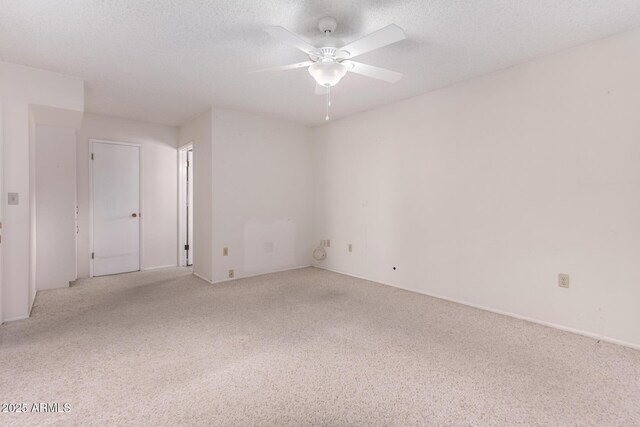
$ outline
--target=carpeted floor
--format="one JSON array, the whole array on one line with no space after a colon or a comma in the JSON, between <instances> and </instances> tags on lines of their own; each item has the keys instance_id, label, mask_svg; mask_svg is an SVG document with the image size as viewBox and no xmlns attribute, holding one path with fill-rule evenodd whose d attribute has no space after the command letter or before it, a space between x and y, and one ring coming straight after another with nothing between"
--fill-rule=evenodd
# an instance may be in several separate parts
<instances>
[{"instance_id":1,"label":"carpeted floor","mask_svg":"<svg viewBox=\"0 0 640 427\"><path fill-rule=\"evenodd\" d=\"M312 268L308 268L213 285L203 282L182 268L84 280L69 289L39 292L32 318L0 326L0 403L70 403L70 413L0 413L0 424L119 425L479 425L640 425L640 352L433 298Z\"/></svg>"}]
</instances>

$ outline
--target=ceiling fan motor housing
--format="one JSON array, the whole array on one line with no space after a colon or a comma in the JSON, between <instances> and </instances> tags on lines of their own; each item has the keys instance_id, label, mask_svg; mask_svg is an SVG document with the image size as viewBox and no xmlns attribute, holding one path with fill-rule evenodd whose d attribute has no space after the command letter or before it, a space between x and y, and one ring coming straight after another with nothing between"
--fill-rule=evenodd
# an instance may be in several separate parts
<instances>
[{"instance_id":1,"label":"ceiling fan motor housing","mask_svg":"<svg viewBox=\"0 0 640 427\"><path fill-rule=\"evenodd\" d=\"M309 53L309 58L314 62L325 62L329 61L336 62L341 62L349 57L349 52L342 50L337 49L339 48L325 46L317 49L316 51Z\"/></svg>"},{"instance_id":2,"label":"ceiling fan motor housing","mask_svg":"<svg viewBox=\"0 0 640 427\"><path fill-rule=\"evenodd\" d=\"M319 52L323 55L321 56L327 58L331 58L335 57L337 50L335 47L323 47L319 49Z\"/></svg>"}]
</instances>

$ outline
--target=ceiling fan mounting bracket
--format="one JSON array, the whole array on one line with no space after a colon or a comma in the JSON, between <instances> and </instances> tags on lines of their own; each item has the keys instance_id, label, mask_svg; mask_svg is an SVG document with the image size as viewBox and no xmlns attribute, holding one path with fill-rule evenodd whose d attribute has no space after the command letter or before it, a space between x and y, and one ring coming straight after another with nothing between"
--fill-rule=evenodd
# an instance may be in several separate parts
<instances>
[{"instance_id":1,"label":"ceiling fan mounting bracket","mask_svg":"<svg viewBox=\"0 0 640 427\"><path fill-rule=\"evenodd\" d=\"M334 32L337 26L337 22L335 18L331 17L324 17L320 19L318 23L318 27L323 34L328 35L329 35Z\"/></svg>"}]
</instances>

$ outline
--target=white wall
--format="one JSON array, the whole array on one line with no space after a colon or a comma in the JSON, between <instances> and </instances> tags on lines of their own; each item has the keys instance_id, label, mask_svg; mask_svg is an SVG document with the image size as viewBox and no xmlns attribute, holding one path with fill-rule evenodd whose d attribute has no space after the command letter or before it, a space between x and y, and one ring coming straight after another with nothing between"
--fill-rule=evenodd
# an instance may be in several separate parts
<instances>
[{"instance_id":1,"label":"white wall","mask_svg":"<svg viewBox=\"0 0 640 427\"><path fill-rule=\"evenodd\" d=\"M636 31L580 47L314 129L316 239L332 239L324 267L421 292L530 318L640 346L640 56L640 31ZM557 287L557 273L571 274L571 289ZM353 243L354 253L347 253L347 244Z\"/></svg>"},{"instance_id":2,"label":"white wall","mask_svg":"<svg viewBox=\"0 0 640 427\"><path fill-rule=\"evenodd\" d=\"M4 210L3 233L3 320L21 319L28 316L31 301L30 294L30 263L32 256L30 250L31 236L30 229L31 225L29 191L29 167L30 163L29 152L29 119L28 104L5 104L4 113L4 136L5 140L3 169L4 177L4 192L2 200ZM20 205L7 205L7 196L9 192L19 193Z\"/></svg>"},{"instance_id":3,"label":"white wall","mask_svg":"<svg viewBox=\"0 0 640 427\"><path fill-rule=\"evenodd\" d=\"M3 167L0 171L0 197L5 198L4 183L4 131L3 120L4 116L2 99L0 96L0 167ZM2 324L4 319L3 310L3 279L4 273L3 262L4 254L3 256L4 229L0 226L0 325ZM4 224L4 202L0 199L0 224Z\"/></svg>"},{"instance_id":4,"label":"white wall","mask_svg":"<svg viewBox=\"0 0 640 427\"><path fill-rule=\"evenodd\" d=\"M29 119L29 204L30 208L29 217L30 224L29 249L29 293L28 297L29 303L29 312L31 311L37 293L36 284L37 248L37 234L36 219L37 215L36 185L36 124L34 114L30 110Z\"/></svg>"},{"instance_id":5,"label":"white wall","mask_svg":"<svg viewBox=\"0 0 640 427\"><path fill-rule=\"evenodd\" d=\"M193 251L193 273L208 281L213 281L212 228L213 224L212 217L212 113L210 109L202 114L190 120L180 128L179 137L179 145L183 146L193 142L193 170L194 174L193 183L193 213L194 241L190 244Z\"/></svg>"},{"instance_id":6,"label":"white wall","mask_svg":"<svg viewBox=\"0 0 640 427\"><path fill-rule=\"evenodd\" d=\"M180 130L180 145L193 142L194 182L194 273L209 281L220 281L228 279L228 271L233 269L236 278L310 265L312 226L312 184L311 131L306 127L247 113L215 108L185 123ZM223 256L223 247L229 248L229 256Z\"/></svg>"},{"instance_id":7,"label":"white wall","mask_svg":"<svg viewBox=\"0 0 640 427\"><path fill-rule=\"evenodd\" d=\"M174 127L85 113L77 138L76 160L77 164L77 196L79 212L78 217L79 232L77 237L78 277L88 277L90 256L89 239L89 139L96 139L136 143L140 143L142 147L142 192L141 221L143 232L142 250L143 254L141 268L147 269L177 265L178 248L177 237L177 158L178 128Z\"/></svg>"},{"instance_id":8,"label":"white wall","mask_svg":"<svg viewBox=\"0 0 640 427\"><path fill-rule=\"evenodd\" d=\"M84 87L81 79L0 61L0 102L2 103L3 147L4 152L2 161L3 187L2 201L3 237L2 261L3 265L1 286L2 298L2 320L27 318L33 297L32 268L33 258L31 237L36 231L32 229L31 182L31 168L33 159L30 153L30 109L36 105L71 111L81 114L84 109ZM20 196L20 205L7 205L7 196L8 192L17 192Z\"/></svg>"},{"instance_id":9,"label":"white wall","mask_svg":"<svg viewBox=\"0 0 640 427\"><path fill-rule=\"evenodd\" d=\"M306 127L250 114L220 109L213 109L213 163L212 172L213 194L213 281L228 279L228 270L234 269L236 278L310 265L312 248L312 195L313 179L311 149L311 131ZM223 247L229 247L229 256L223 256ZM199 183L197 176L193 182L197 187ZM198 174L198 162L193 170ZM198 153L194 152L196 162Z\"/></svg>"},{"instance_id":10,"label":"white wall","mask_svg":"<svg viewBox=\"0 0 640 427\"><path fill-rule=\"evenodd\" d=\"M68 287L70 282L76 279L76 233L75 220L76 198L76 138L75 129L67 127L35 126L35 204L37 232L36 239L35 286L38 290Z\"/></svg>"}]
</instances>

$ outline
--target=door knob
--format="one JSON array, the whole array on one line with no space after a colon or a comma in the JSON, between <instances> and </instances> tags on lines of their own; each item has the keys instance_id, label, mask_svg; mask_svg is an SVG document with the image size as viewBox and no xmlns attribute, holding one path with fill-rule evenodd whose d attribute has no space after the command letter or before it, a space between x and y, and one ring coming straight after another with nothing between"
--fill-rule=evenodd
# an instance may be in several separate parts
<instances>
[{"instance_id":1,"label":"door knob","mask_svg":"<svg viewBox=\"0 0 640 427\"><path fill-rule=\"evenodd\" d=\"M130 215L134 218L136 218L138 216L137 213L133 213Z\"/></svg>"}]
</instances>

